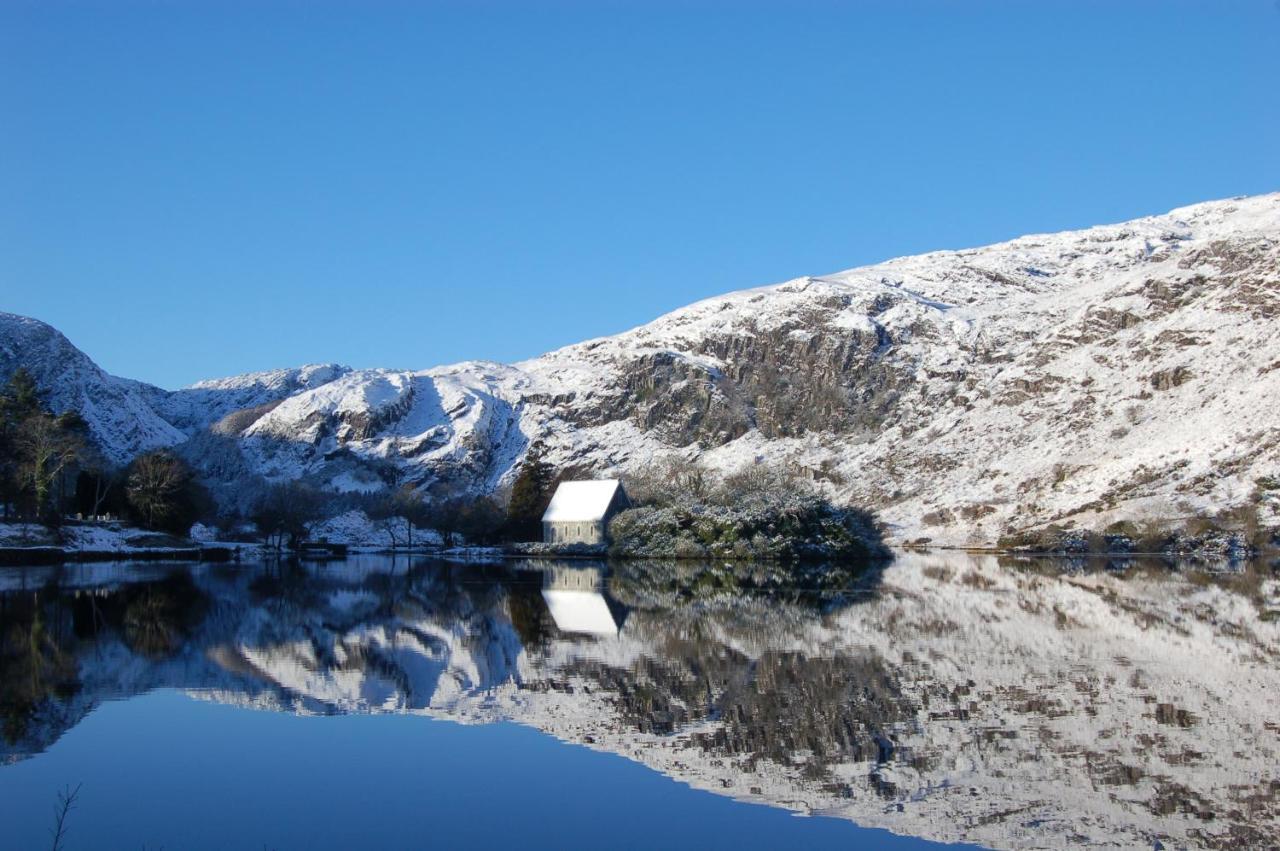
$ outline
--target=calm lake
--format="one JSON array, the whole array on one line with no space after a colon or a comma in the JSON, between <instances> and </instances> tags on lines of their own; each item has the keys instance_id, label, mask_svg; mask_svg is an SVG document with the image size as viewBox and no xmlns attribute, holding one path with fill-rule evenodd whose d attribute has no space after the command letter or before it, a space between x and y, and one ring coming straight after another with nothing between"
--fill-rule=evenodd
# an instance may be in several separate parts
<instances>
[{"instance_id":1,"label":"calm lake","mask_svg":"<svg viewBox=\"0 0 1280 851\"><path fill-rule=\"evenodd\" d=\"M738 577L715 565L530 561L488 565L370 556L316 564L210 565L123 563L0 570L0 850L49 848L58 792L80 788L67 823L66 849L641 848L827 848L1042 847L1265 848L1280 845L1280 585L1273 565L1172 566L1153 563L997 559L949 553L903 553L887 568L845 571L841 583L793 588L763 570Z\"/></svg>"}]
</instances>

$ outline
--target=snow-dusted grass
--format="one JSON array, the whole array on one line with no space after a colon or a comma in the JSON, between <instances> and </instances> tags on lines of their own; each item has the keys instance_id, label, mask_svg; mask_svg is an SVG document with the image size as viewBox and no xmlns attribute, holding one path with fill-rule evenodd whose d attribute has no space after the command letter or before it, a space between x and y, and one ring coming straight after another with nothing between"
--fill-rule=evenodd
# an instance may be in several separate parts
<instances>
[{"instance_id":1,"label":"snow-dusted grass","mask_svg":"<svg viewBox=\"0 0 1280 851\"><path fill-rule=\"evenodd\" d=\"M190 541L120 524L77 524L69 523L55 530L37 524L21 523L0 523L0 546L20 547L29 546L54 546L73 551L126 551L167 547L174 548L191 545Z\"/></svg>"},{"instance_id":2,"label":"snow-dusted grass","mask_svg":"<svg viewBox=\"0 0 1280 851\"><path fill-rule=\"evenodd\" d=\"M220 540L215 530L197 523L191 537L181 537L115 523L97 524L69 522L56 529L33 524L0 523L0 548L47 549L86 558L163 557L169 552L175 557L189 558L203 548L205 558L213 558L220 551L232 550L238 552L237 558L252 558L261 552L261 544Z\"/></svg>"}]
</instances>

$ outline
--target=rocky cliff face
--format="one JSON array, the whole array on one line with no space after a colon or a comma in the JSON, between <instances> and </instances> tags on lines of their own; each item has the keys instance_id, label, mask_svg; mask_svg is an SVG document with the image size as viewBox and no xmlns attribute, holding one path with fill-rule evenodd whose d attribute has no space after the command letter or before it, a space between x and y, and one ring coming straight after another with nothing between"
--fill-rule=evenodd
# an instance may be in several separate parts
<instances>
[{"instance_id":1,"label":"rocky cliff face","mask_svg":"<svg viewBox=\"0 0 1280 851\"><path fill-rule=\"evenodd\" d=\"M321 367L208 382L173 395L104 377L101 384L131 397L111 416L127 421L141 399L136 436L116 421L100 428L118 458L147 445L217 434L187 447L197 464L213 453L210 475L229 468L269 479L304 477L336 490L381 488L387 465L428 492L486 491L506 482L531 446L556 463L621 475L667 453L699 458L722 470L760 461L803 466L837 498L872 506L890 523L893 539L988 545L1005 533L1054 523L1100 528L1117 519L1171 520L1249 504L1274 523L1277 499L1256 486L1280 470L1280 423L1273 402L1280 390L1280 194L1202 204L1119 225L1024 238L986 248L939 252L709 299L615 337L587 341L514 366L472 362L413 373ZM28 359L29 344L8 342L5 368ZM51 369L50 380L77 378Z\"/></svg>"}]
</instances>

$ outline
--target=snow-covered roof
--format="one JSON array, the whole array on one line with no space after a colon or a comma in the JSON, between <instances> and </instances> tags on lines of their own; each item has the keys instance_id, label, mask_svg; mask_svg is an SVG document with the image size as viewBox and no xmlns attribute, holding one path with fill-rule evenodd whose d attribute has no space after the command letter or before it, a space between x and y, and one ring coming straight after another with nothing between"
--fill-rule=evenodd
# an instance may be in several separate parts
<instances>
[{"instance_id":1,"label":"snow-covered roof","mask_svg":"<svg viewBox=\"0 0 1280 851\"><path fill-rule=\"evenodd\" d=\"M582 480L561 482L542 518L543 522L589 522L603 519L620 485L619 480Z\"/></svg>"}]
</instances>

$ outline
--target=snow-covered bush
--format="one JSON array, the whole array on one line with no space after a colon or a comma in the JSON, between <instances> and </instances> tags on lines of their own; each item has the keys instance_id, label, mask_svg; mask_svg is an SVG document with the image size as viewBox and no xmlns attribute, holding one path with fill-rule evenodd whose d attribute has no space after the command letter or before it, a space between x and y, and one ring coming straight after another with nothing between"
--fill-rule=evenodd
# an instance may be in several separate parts
<instances>
[{"instance_id":1,"label":"snow-covered bush","mask_svg":"<svg viewBox=\"0 0 1280 851\"><path fill-rule=\"evenodd\" d=\"M198 543L204 543L215 542L219 540L219 535L218 531L215 527L201 522L197 522L191 526L188 535L191 540Z\"/></svg>"},{"instance_id":2,"label":"snow-covered bush","mask_svg":"<svg viewBox=\"0 0 1280 851\"><path fill-rule=\"evenodd\" d=\"M602 544L569 543L531 542L517 542L506 546L508 552L530 557L578 556L587 557L600 557L607 554L607 547Z\"/></svg>"},{"instance_id":3,"label":"snow-covered bush","mask_svg":"<svg viewBox=\"0 0 1280 851\"><path fill-rule=\"evenodd\" d=\"M609 530L615 555L634 557L787 560L810 558L861 558L882 556L885 552L871 517L860 510L835 506L802 481L766 470L733 476L711 485L692 472L670 479L677 484L665 493L655 486L643 491L651 502L620 513L612 520Z\"/></svg>"}]
</instances>

